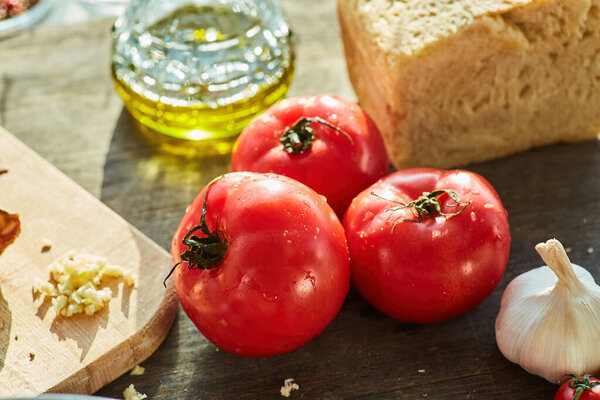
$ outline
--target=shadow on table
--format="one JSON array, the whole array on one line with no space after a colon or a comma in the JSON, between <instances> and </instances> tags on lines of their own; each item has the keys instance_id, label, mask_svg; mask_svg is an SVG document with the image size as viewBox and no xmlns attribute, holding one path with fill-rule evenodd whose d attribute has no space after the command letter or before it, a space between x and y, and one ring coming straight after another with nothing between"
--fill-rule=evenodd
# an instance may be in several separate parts
<instances>
[{"instance_id":1,"label":"shadow on table","mask_svg":"<svg viewBox=\"0 0 600 400\"><path fill-rule=\"evenodd\" d=\"M10 330L12 322L12 314L7 302L4 298L2 294L1 287L0 290L0 315L3 319L0 319L0 371L4 366L4 361L6 357L7 352L10 341Z\"/></svg>"},{"instance_id":2,"label":"shadow on table","mask_svg":"<svg viewBox=\"0 0 600 400\"><path fill-rule=\"evenodd\" d=\"M169 248L172 236L187 207L205 185L214 178L230 170L230 154L206 156L173 154L158 146L150 140L127 111L123 109L114 130L104 166L104 177L101 190L101 200L155 241L165 248Z\"/></svg>"},{"instance_id":3,"label":"shadow on table","mask_svg":"<svg viewBox=\"0 0 600 400\"><path fill-rule=\"evenodd\" d=\"M161 393L171 390L171 398L176 399L183 399L183 396L179 396L177 391L174 391L163 383L171 378L184 376L188 371L178 371L175 354L182 349L189 352L195 350L184 346L182 342L186 342L185 335L181 328L181 321L182 315L177 313L172 327L163 343L148 360L143 361L139 364L145 368L145 372L141 375L131 375L127 373L118 378L114 381L98 391L95 395L113 398L122 398L123 392L129 385L133 384L138 391L146 395L150 399L154 399ZM192 383L187 381L181 381L181 393L186 385Z\"/></svg>"},{"instance_id":4,"label":"shadow on table","mask_svg":"<svg viewBox=\"0 0 600 400\"><path fill-rule=\"evenodd\" d=\"M525 268L531 268L544 265L534 248L536 244L554 237L573 250L569 256L575 263L589 268L597 266L597 254L588 250L590 248L597 249L600 242L600 158L600 140L592 140L579 143L554 145L540 148L492 161L465 167L480 174L494 186L507 210L512 238L509 265L500 286L505 285L519 273L525 272ZM600 273L600 266L590 271L595 276Z\"/></svg>"}]
</instances>

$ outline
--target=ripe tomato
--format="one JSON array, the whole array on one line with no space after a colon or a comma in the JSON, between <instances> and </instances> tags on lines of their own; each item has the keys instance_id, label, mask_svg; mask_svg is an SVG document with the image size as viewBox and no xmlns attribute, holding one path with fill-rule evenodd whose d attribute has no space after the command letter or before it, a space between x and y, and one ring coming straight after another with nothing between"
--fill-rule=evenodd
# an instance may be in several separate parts
<instances>
[{"instance_id":1,"label":"ripe tomato","mask_svg":"<svg viewBox=\"0 0 600 400\"><path fill-rule=\"evenodd\" d=\"M280 354L298 348L319 334L333 319L341 307L349 288L350 275L348 250L343 229L337 217L320 195L304 185L289 178L273 174L244 173L227 174L215 180L201 191L189 208L174 236L171 251L174 261L181 264L175 268L174 275L177 293L184 310L206 338L222 349L235 354L258 357Z\"/></svg>"},{"instance_id":2,"label":"ripe tomato","mask_svg":"<svg viewBox=\"0 0 600 400\"><path fill-rule=\"evenodd\" d=\"M272 172L293 178L305 184L324 196L337 214L341 217L352 199L362 190L386 174L388 167L388 159L382 138L376 126L369 116L356 104L334 95L320 95L313 97L305 96L287 99L277 104L255 119L244 129L235 145L232 156L232 171Z\"/></svg>"},{"instance_id":3,"label":"ripe tomato","mask_svg":"<svg viewBox=\"0 0 600 400\"><path fill-rule=\"evenodd\" d=\"M396 319L420 323L438 321L458 315L474 307L490 294L499 282L507 264L510 245L510 235L506 211L492 186L482 177L474 173L459 170L449 171L420 168L399 171L384 178L362 192L353 200L346 213L343 222L350 250L352 279L360 294L379 310Z\"/></svg>"},{"instance_id":4,"label":"ripe tomato","mask_svg":"<svg viewBox=\"0 0 600 400\"><path fill-rule=\"evenodd\" d=\"M600 380L587 374L582 377L578 377L570 374L571 378L560 386L555 396L555 400L600 400Z\"/></svg>"}]
</instances>

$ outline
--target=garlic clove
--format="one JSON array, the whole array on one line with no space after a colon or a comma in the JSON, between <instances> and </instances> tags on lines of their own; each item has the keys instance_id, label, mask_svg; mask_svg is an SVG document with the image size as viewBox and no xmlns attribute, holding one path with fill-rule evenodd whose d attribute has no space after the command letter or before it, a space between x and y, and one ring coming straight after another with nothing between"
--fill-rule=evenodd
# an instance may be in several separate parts
<instances>
[{"instance_id":1,"label":"garlic clove","mask_svg":"<svg viewBox=\"0 0 600 400\"><path fill-rule=\"evenodd\" d=\"M543 377L551 382L556 383L567 373L581 375L585 373L596 374L600 371L600 290L590 273L583 268L570 262L560 242L554 239L538 245L536 249L549 266L536 268L518 276L507 287L502 297L500 312L496 320L496 339L500 350L507 359L520 365L529 372Z\"/></svg>"}]
</instances>

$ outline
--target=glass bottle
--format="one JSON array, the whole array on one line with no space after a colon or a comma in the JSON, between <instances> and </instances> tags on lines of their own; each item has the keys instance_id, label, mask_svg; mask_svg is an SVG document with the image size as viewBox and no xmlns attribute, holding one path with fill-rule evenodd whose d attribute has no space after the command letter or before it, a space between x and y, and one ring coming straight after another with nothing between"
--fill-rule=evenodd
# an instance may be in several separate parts
<instances>
[{"instance_id":1,"label":"glass bottle","mask_svg":"<svg viewBox=\"0 0 600 400\"><path fill-rule=\"evenodd\" d=\"M174 138L198 141L222 140L230 142L252 119L285 96L293 74L293 53L290 30L283 12L275 0L132 0L128 8L115 22L112 33L113 40L112 71L116 89L133 117L147 127Z\"/></svg>"}]
</instances>

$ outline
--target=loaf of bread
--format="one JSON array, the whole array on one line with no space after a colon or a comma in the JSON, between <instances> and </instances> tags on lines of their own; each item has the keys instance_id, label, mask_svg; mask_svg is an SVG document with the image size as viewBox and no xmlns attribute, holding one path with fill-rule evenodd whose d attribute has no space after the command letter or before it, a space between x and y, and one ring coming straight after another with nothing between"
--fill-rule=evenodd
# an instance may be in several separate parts
<instances>
[{"instance_id":1,"label":"loaf of bread","mask_svg":"<svg viewBox=\"0 0 600 400\"><path fill-rule=\"evenodd\" d=\"M506 155L539 146L560 142L570 142L596 138L600 129L600 0L338 0L339 19L350 78L360 103L375 120L384 137L390 158L397 168L413 166L453 167Z\"/></svg>"}]
</instances>

